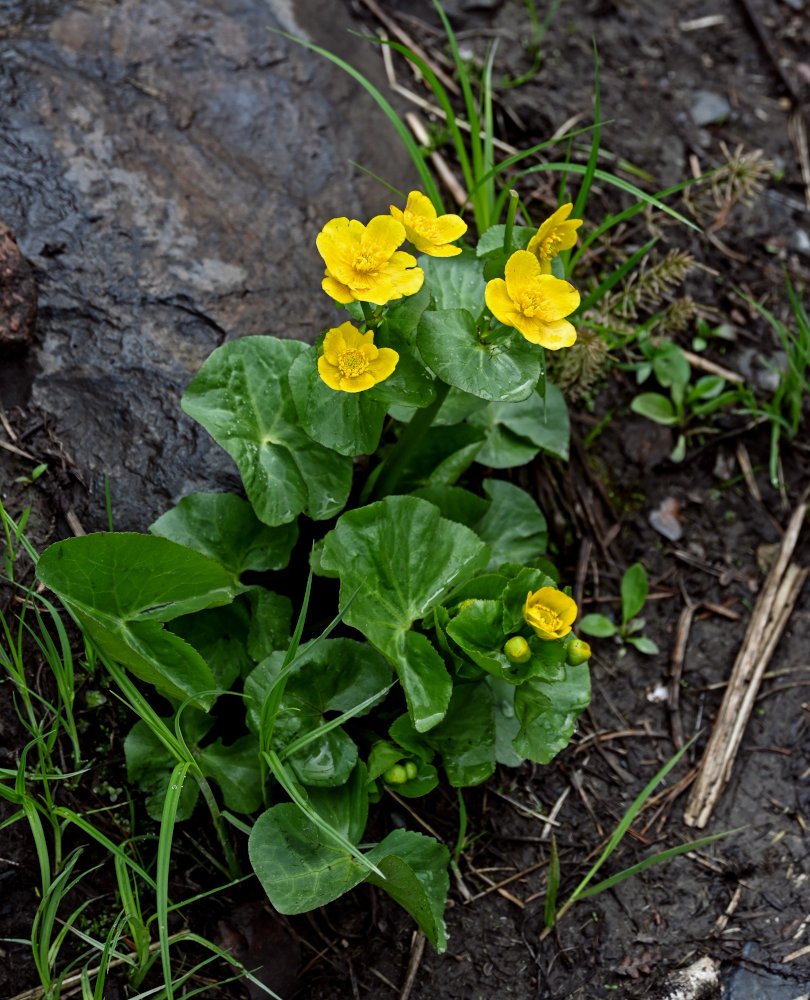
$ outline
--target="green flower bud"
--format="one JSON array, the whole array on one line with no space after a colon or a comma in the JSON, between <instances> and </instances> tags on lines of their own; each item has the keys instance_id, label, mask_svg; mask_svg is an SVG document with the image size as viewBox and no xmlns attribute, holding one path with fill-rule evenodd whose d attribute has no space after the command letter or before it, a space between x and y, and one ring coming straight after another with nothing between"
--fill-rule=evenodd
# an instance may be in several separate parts
<instances>
[{"instance_id":1,"label":"green flower bud","mask_svg":"<svg viewBox=\"0 0 810 1000\"><path fill-rule=\"evenodd\" d=\"M418 771L417 764L413 761L409 760L404 764L407 778L408 781L412 780L417 777Z\"/></svg>"},{"instance_id":2,"label":"green flower bud","mask_svg":"<svg viewBox=\"0 0 810 1000\"><path fill-rule=\"evenodd\" d=\"M566 648L566 658L568 664L574 666L579 665L588 660L591 656L591 649L589 644L583 640L576 638L569 642Z\"/></svg>"},{"instance_id":3,"label":"green flower bud","mask_svg":"<svg viewBox=\"0 0 810 1000\"><path fill-rule=\"evenodd\" d=\"M531 658L532 653L529 644L525 638L521 636L513 636L504 644L504 653L510 662L520 664L528 662Z\"/></svg>"},{"instance_id":4,"label":"green flower bud","mask_svg":"<svg viewBox=\"0 0 810 1000\"><path fill-rule=\"evenodd\" d=\"M386 783L394 785L404 784L408 780L408 776L406 767L400 764L396 764L385 771L383 777Z\"/></svg>"}]
</instances>

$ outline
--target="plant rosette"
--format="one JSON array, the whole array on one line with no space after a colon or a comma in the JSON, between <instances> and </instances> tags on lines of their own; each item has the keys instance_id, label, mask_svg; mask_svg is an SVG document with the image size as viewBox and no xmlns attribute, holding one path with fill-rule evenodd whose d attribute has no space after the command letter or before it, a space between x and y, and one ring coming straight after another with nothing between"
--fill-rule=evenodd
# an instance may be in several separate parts
<instances>
[{"instance_id":1,"label":"plant rosette","mask_svg":"<svg viewBox=\"0 0 810 1000\"><path fill-rule=\"evenodd\" d=\"M473 462L500 468L528 462L540 451L567 457L569 428L565 402L545 377L545 352L573 343L579 294L563 275L557 254L574 246L578 223L565 205L536 229L508 224L483 233L476 250L457 244L467 225L421 193L411 192L405 205L365 223L340 217L325 224L315 243L324 261L323 289L348 316L311 344L266 335L224 343L208 358L185 392L181 405L235 460L247 500L230 494L193 494L157 520L149 535L106 533L57 542L39 558L38 578L55 592L106 661L138 715L125 746L129 776L145 790L150 816L164 815L168 794L179 821L206 804L228 857L236 861L220 811L225 807L249 836L249 860L277 911L296 914L329 902L364 881L377 885L406 907L439 952L446 948L447 847L419 833L396 829L370 848L364 839L369 807L389 789L410 798L428 794L442 779L457 788L480 784L501 764L547 763L566 746L590 697L587 645L570 631L578 610L546 556L547 530L543 514L528 493L508 482L487 478L478 491L463 484ZM302 598L282 592L311 546L309 583ZM324 609L320 576L338 580L340 608ZM162 694L172 712L160 718L138 692ZM189 770L182 796L166 791L180 765ZM227 709L227 744L219 733Z\"/></svg>"}]
</instances>

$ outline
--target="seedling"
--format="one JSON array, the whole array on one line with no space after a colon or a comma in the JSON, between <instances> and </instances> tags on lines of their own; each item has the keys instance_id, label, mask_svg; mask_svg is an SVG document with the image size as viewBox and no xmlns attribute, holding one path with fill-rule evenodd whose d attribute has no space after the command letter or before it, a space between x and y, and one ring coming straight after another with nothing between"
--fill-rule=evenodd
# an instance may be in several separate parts
<instances>
[{"instance_id":1,"label":"seedling","mask_svg":"<svg viewBox=\"0 0 810 1000\"><path fill-rule=\"evenodd\" d=\"M616 641L630 645L642 653L652 655L659 653L658 645L649 637L637 634L645 627L645 620L637 617L646 600L648 592L648 582L646 572L640 562L628 567L621 580L621 624L617 624L605 615L594 612L583 617L579 625L580 631L594 637L613 637Z\"/></svg>"},{"instance_id":2,"label":"seedling","mask_svg":"<svg viewBox=\"0 0 810 1000\"><path fill-rule=\"evenodd\" d=\"M716 375L703 376L690 386L691 367L682 350L671 341L643 338L638 341L646 360L635 365L637 381L642 384L652 373L662 387L669 390L669 396L656 392L641 393L631 401L631 410L659 424L676 427L678 431L676 444L669 458L674 462L682 462L686 453L687 425L696 418L703 418L730 404L738 399L738 390L723 392L726 380Z\"/></svg>"}]
</instances>

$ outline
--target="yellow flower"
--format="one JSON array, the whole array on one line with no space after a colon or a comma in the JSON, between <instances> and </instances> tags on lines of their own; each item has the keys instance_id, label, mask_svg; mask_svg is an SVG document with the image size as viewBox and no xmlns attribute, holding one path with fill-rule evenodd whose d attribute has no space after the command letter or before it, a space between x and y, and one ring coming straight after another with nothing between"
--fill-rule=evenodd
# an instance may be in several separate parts
<instances>
[{"instance_id":1,"label":"yellow flower","mask_svg":"<svg viewBox=\"0 0 810 1000\"><path fill-rule=\"evenodd\" d=\"M408 239L418 251L434 257L448 257L461 253L461 247L448 245L463 235L467 229L466 223L457 215L448 214L437 217L437 213L430 199L419 191L413 191L409 194L404 212L391 204L390 208L391 216L403 225Z\"/></svg>"},{"instance_id":2,"label":"yellow flower","mask_svg":"<svg viewBox=\"0 0 810 1000\"><path fill-rule=\"evenodd\" d=\"M508 258L505 269L505 279L498 278L487 282L485 293L486 305L500 322L516 328L529 341L552 350L570 346L576 341L576 331L572 324L563 318L579 307L580 295L569 282L541 272L541 264L535 255L525 250L518 250Z\"/></svg>"},{"instance_id":3,"label":"yellow flower","mask_svg":"<svg viewBox=\"0 0 810 1000\"><path fill-rule=\"evenodd\" d=\"M416 292L422 287L424 272L415 266L417 260L410 254L396 250L406 239L405 227L390 216L375 216L366 227L357 220L338 218L329 221L318 236L316 242L318 250L327 265L322 287L331 297L344 304L357 300L380 305Z\"/></svg>"},{"instance_id":4,"label":"yellow flower","mask_svg":"<svg viewBox=\"0 0 810 1000\"><path fill-rule=\"evenodd\" d=\"M573 207L573 203L567 203L559 208L547 219L540 226L536 234L530 241L527 247L528 252L533 252L540 262L542 273L551 274L551 259L561 251L571 249L577 241L577 235L576 231L582 224L582 220L576 219L567 219Z\"/></svg>"},{"instance_id":5,"label":"yellow flower","mask_svg":"<svg viewBox=\"0 0 810 1000\"><path fill-rule=\"evenodd\" d=\"M577 614L577 605L573 599L554 587L543 587L537 591L528 593L523 612L525 621L530 625L541 639L550 640L561 638L569 633Z\"/></svg>"},{"instance_id":6,"label":"yellow flower","mask_svg":"<svg viewBox=\"0 0 810 1000\"><path fill-rule=\"evenodd\" d=\"M323 341L323 354L318 360L318 369L320 377L331 389L352 392L363 391L382 381L392 374L400 357L394 349L374 347L373 332L361 333L348 321L338 327L328 330Z\"/></svg>"}]
</instances>

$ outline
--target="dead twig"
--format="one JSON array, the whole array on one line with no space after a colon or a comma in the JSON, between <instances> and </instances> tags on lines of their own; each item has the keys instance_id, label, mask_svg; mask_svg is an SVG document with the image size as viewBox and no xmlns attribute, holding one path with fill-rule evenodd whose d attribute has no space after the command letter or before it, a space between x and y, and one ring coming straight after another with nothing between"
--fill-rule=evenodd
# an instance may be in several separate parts
<instances>
[{"instance_id":1,"label":"dead twig","mask_svg":"<svg viewBox=\"0 0 810 1000\"><path fill-rule=\"evenodd\" d=\"M797 567L791 560L806 514L809 487L804 492L785 532L778 554L761 590L732 671L731 677L684 814L684 821L691 826L704 827L727 782L768 661L775 648L808 573L808 569Z\"/></svg>"},{"instance_id":2,"label":"dead twig","mask_svg":"<svg viewBox=\"0 0 810 1000\"><path fill-rule=\"evenodd\" d=\"M399 1000L407 1000L411 993L423 954L426 940L424 932L420 929L413 932L410 957L405 982L400 993Z\"/></svg>"}]
</instances>

